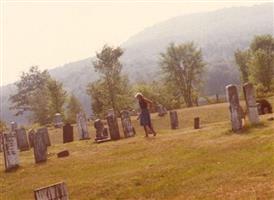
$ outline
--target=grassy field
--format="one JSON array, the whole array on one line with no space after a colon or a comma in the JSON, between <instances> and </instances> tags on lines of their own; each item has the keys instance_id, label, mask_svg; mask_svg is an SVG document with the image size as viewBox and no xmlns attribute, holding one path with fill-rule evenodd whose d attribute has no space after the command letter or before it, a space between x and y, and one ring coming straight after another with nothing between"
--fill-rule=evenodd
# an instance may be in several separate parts
<instances>
[{"instance_id":1,"label":"grassy field","mask_svg":"<svg viewBox=\"0 0 274 200\"><path fill-rule=\"evenodd\" d=\"M274 199L274 122L266 120L273 115L261 116L262 123L255 127L248 126L239 134L231 133L230 128L227 104L218 104L179 110L180 128L176 130L170 130L169 120L168 116L161 118L153 114L153 123L158 133L157 137L144 138L144 132L133 117L133 122L137 130L137 137L124 139L118 141L99 144L94 144L93 139L88 141L77 141L67 144L62 144L61 130L50 128L50 136L53 144L48 150L48 161L43 164L34 164L33 151L20 152L20 168L16 171L8 173L4 172L2 152L0 156L1 163L0 168L1 194L0 200L25 200L33 199L33 189L64 180L68 186L70 199L75 200L102 199L231 199ZM193 118L200 116L202 128L198 130L193 130ZM61 159L57 158L56 153L65 149L69 150L71 156ZM90 123L90 136L94 139L94 131ZM75 128L75 139L77 139L77 132Z\"/></svg>"}]
</instances>

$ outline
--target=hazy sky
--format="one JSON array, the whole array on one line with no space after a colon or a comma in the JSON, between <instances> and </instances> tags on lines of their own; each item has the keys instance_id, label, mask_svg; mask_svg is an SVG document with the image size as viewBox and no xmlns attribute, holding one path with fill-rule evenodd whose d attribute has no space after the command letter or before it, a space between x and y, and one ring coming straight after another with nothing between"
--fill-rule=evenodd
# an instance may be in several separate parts
<instances>
[{"instance_id":1,"label":"hazy sky","mask_svg":"<svg viewBox=\"0 0 274 200\"><path fill-rule=\"evenodd\" d=\"M248 1L244 0L232 1L225 0L211 1L170 1L166 0L150 1L76 1L19 1L1 0L1 79L0 84L4 85L18 80L20 73L29 69L30 66L37 65L42 69L48 69L91 56L101 49L105 43L112 45L119 45L135 34L147 27L176 16L199 12L205 12L232 6L249 6L264 2L271 2L271 0L267 1Z\"/></svg>"}]
</instances>

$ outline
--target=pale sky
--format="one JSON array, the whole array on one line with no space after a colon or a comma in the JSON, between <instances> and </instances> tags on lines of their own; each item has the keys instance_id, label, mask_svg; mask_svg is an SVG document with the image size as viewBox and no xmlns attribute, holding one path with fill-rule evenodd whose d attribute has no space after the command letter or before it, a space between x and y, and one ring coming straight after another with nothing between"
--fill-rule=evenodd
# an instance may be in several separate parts
<instances>
[{"instance_id":1,"label":"pale sky","mask_svg":"<svg viewBox=\"0 0 274 200\"><path fill-rule=\"evenodd\" d=\"M233 1L224 0L212 1L167 1L162 0L154 1L86 1L22 1L1 0L1 60L1 77L0 86L17 81L21 72L28 70L30 66L37 65L42 69L48 69L63 65L70 62L86 58L95 55L95 52L100 50L105 43L116 46L121 44L131 36L141 31L147 27L176 16L192 13L212 11L226 7L241 6L251 6L255 4L273 1L249 1L245 0Z\"/></svg>"}]
</instances>

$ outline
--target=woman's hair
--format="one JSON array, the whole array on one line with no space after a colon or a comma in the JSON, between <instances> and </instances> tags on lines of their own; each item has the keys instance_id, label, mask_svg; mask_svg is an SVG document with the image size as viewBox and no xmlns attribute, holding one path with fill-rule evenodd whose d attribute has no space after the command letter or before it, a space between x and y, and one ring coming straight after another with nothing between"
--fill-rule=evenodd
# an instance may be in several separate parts
<instances>
[{"instance_id":1,"label":"woman's hair","mask_svg":"<svg viewBox=\"0 0 274 200\"><path fill-rule=\"evenodd\" d=\"M139 92L135 94L135 98L142 97L143 99L143 94L140 92Z\"/></svg>"}]
</instances>

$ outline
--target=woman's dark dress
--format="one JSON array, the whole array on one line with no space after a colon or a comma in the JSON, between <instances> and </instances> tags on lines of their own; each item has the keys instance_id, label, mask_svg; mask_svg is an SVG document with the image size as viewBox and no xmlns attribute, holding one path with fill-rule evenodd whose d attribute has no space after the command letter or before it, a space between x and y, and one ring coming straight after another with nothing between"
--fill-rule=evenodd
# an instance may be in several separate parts
<instances>
[{"instance_id":1,"label":"woman's dark dress","mask_svg":"<svg viewBox=\"0 0 274 200\"><path fill-rule=\"evenodd\" d=\"M148 109L148 105L146 101L142 99L143 100L139 100L139 104L141 109L140 120L141 127L142 126L148 126L146 125L150 126L151 125L151 121L150 114Z\"/></svg>"}]
</instances>

